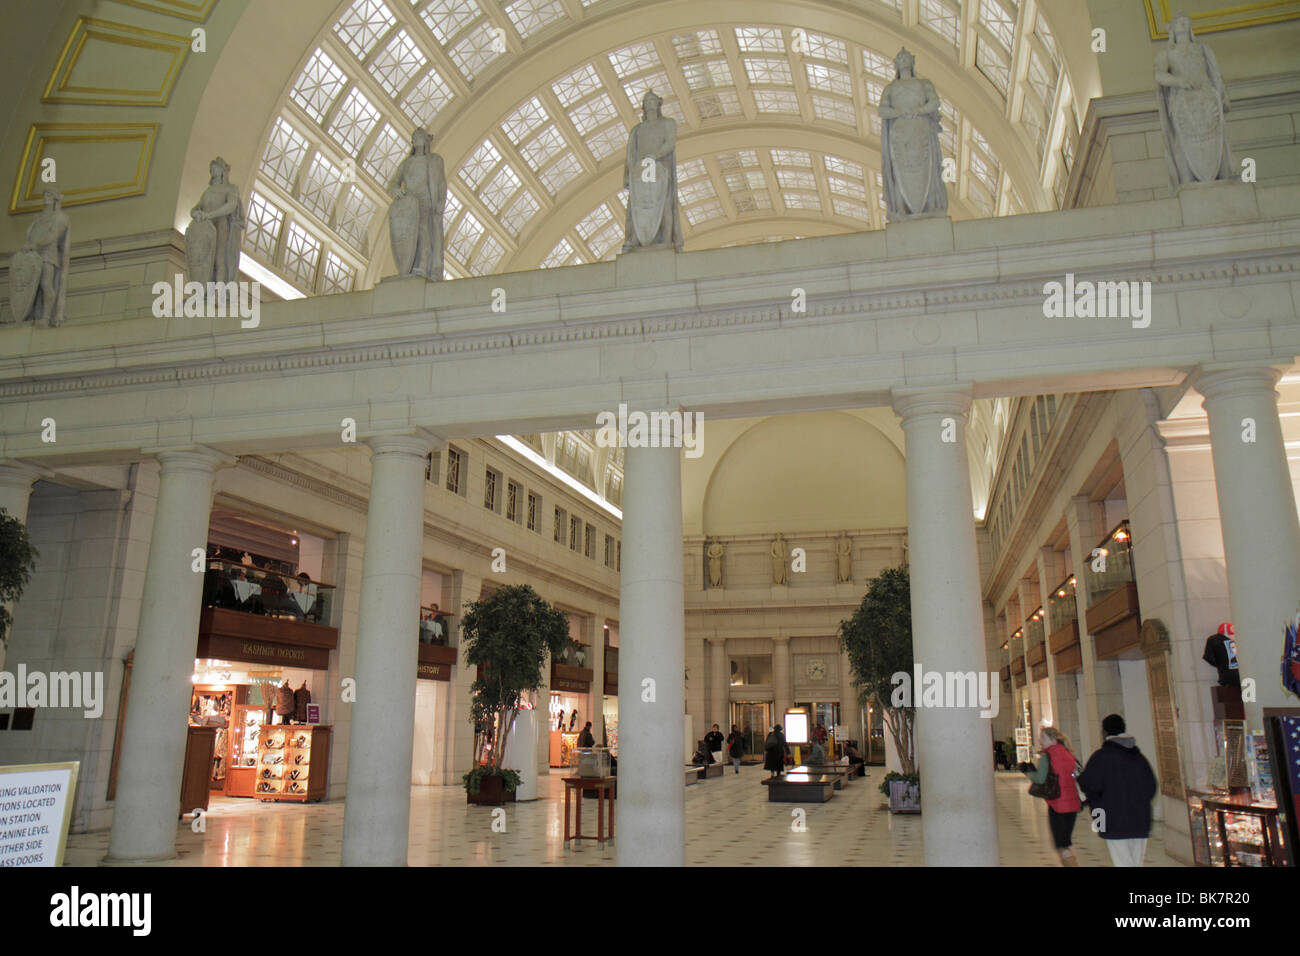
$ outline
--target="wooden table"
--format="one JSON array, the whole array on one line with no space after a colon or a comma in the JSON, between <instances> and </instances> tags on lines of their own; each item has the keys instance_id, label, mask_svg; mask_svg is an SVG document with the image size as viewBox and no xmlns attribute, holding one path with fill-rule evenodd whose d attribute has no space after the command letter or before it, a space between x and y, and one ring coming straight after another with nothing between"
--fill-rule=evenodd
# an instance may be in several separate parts
<instances>
[{"instance_id":1,"label":"wooden table","mask_svg":"<svg viewBox=\"0 0 1300 956\"><path fill-rule=\"evenodd\" d=\"M562 778L565 785L565 803L564 842L567 849L570 840L594 839L603 845L606 839L604 826L606 804L608 807L609 829L608 840L615 839L615 811L614 788L616 784L616 777L583 777L571 776ZM582 792L588 790L596 790L598 797L598 817L597 836L583 835L581 826ZM577 808L573 831L570 830L570 811L571 795L576 789L578 793ZM608 805L606 801L606 793L609 794Z\"/></svg>"}]
</instances>

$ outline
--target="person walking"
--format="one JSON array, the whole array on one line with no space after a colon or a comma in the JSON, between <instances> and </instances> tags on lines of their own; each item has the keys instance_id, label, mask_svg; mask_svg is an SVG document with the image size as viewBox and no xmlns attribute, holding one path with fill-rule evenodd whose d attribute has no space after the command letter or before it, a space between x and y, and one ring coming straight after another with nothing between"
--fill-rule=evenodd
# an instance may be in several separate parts
<instances>
[{"instance_id":1,"label":"person walking","mask_svg":"<svg viewBox=\"0 0 1300 956\"><path fill-rule=\"evenodd\" d=\"M1157 791L1157 781L1149 763L1139 750L1133 737L1126 734L1126 723L1120 714L1111 714L1103 720L1104 743L1090 758L1078 779L1115 867L1142 867L1151 825L1151 805Z\"/></svg>"},{"instance_id":2,"label":"person walking","mask_svg":"<svg viewBox=\"0 0 1300 956\"><path fill-rule=\"evenodd\" d=\"M737 725L733 723L731 731L727 739L727 751L733 763L735 773L738 774L740 765L744 750L743 734L740 731Z\"/></svg>"},{"instance_id":3,"label":"person walking","mask_svg":"<svg viewBox=\"0 0 1300 956\"><path fill-rule=\"evenodd\" d=\"M779 776L783 773L786 748L785 738L780 724L775 724L765 740L764 747L765 756L764 769L769 771L770 778Z\"/></svg>"},{"instance_id":4,"label":"person walking","mask_svg":"<svg viewBox=\"0 0 1300 956\"><path fill-rule=\"evenodd\" d=\"M1054 727L1044 726L1039 733L1042 758L1036 767L1026 773L1032 783L1041 784L1046 782L1050 770L1056 773L1059 783L1059 796L1047 800L1049 829L1063 866L1075 868L1078 864L1072 845L1072 833L1078 813L1082 807L1074 777L1080 763L1071 751L1068 738Z\"/></svg>"}]
</instances>

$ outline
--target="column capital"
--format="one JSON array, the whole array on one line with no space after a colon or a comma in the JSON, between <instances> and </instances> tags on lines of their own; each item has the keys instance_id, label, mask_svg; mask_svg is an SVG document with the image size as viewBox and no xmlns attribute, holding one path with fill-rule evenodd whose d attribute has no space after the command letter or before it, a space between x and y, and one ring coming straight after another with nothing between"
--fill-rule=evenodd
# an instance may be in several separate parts
<instances>
[{"instance_id":1,"label":"column capital","mask_svg":"<svg viewBox=\"0 0 1300 956\"><path fill-rule=\"evenodd\" d=\"M422 428L407 432L372 435L361 440L372 450L372 458L376 456L408 456L422 459L428 456L434 448L442 443L442 438Z\"/></svg>"},{"instance_id":2,"label":"column capital","mask_svg":"<svg viewBox=\"0 0 1300 956\"><path fill-rule=\"evenodd\" d=\"M891 402L895 413L899 415L905 425L912 421L935 416L951 416L964 418L968 415L973 396L972 389L964 384L929 388L913 389L895 389L891 391Z\"/></svg>"},{"instance_id":3,"label":"column capital","mask_svg":"<svg viewBox=\"0 0 1300 956\"><path fill-rule=\"evenodd\" d=\"M1192 383L1193 387L1204 396L1203 408L1208 403L1223 398L1254 396L1276 399L1276 386L1282 375L1282 370L1267 365L1251 364L1247 365L1221 365L1201 366Z\"/></svg>"},{"instance_id":4,"label":"column capital","mask_svg":"<svg viewBox=\"0 0 1300 956\"><path fill-rule=\"evenodd\" d=\"M29 493L36 480L50 477L52 473L47 469L16 460L0 460L0 486L19 488L25 488Z\"/></svg>"},{"instance_id":5,"label":"column capital","mask_svg":"<svg viewBox=\"0 0 1300 956\"><path fill-rule=\"evenodd\" d=\"M238 460L235 456L201 445L188 445L184 446L157 446L142 448L143 452L157 459L164 474L183 472L194 472L212 475L216 470L237 464Z\"/></svg>"},{"instance_id":6,"label":"column capital","mask_svg":"<svg viewBox=\"0 0 1300 956\"><path fill-rule=\"evenodd\" d=\"M790 636L788 635L781 634L774 636L771 638L774 643L781 643L788 644L790 640Z\"/></svg>"}]
</instances>

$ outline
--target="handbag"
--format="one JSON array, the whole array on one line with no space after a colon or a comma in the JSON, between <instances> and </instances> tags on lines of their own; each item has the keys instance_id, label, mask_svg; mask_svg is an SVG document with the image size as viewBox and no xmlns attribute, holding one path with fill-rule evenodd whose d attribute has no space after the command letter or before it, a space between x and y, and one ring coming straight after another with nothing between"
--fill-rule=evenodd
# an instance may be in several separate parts
<instances>
[{"instance_id":1,"label":"handbag","mask_svg":"<svg viewBox=\"0 0 1300 956\"><path fill-rule=\"evenodd\" d=\"M1048 801L1058 799L1061 795L1059 776L1051 766L1050 761L1050 756L1044 753L1044 759L1049 760L1047 776L1043 783L1031 783L1028 792L1030 796L1042 798Z\"/></svg>"}]
</instances>

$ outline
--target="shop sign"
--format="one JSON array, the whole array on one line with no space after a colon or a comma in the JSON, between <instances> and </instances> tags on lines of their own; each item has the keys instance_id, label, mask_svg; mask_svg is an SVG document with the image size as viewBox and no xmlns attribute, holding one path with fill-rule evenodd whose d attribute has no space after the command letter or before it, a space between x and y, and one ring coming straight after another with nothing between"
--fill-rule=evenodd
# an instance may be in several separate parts
<instances>
[{"instance_id":1,"label":"shop sign","mask_svg":"<svg viewBox=\"0 0 1300 956\"><path fill-rule=\"evenodd\" d=\"M589 682L576 680L570 678L560 677L553 677L551 685L551 689L555 691L578 693L586 693L589 689Z\"/></svg>"},{"instance_id":2,"label":"shop sign","mask_svg":"<svg viewBox=\"0 0 1300 956\"><path fill-rule=\"evenodd\" d=\"M71 762L19 765L0 767L0 867L54 867L62 865L80 762Z\"/></svg>"},{"instance_id":3,"label":"shop sign","mask_svg":"<svg viewBox=\"0 0 1300 956\"><path fill-rule=\"evenodd\" d=\"M450 681L450 666L443 663L420 663L417 668L417 678L429 680Z\"/></svg>"},{"instance_id":4,"label":"shop sign","mask_svg":"<svg viewBox=\"0 0 1300 956\"><path fill-rule=\"evenodd\" d=\"M211 634L200 634L196 657L243 662L270 664L320 670L329 668L329 650L325 648L315 648L230 637Z\"/></svg>"},{"instance_id":5,"label":"shop sign","mask_svg":"<svg viewBox=\"0 0 1300 956\"><path fill-rule=\"evenodd\" d=\"M307 724L316 724L320 723L320 704L307 704Z\"/></svg>"}]
</instances>

